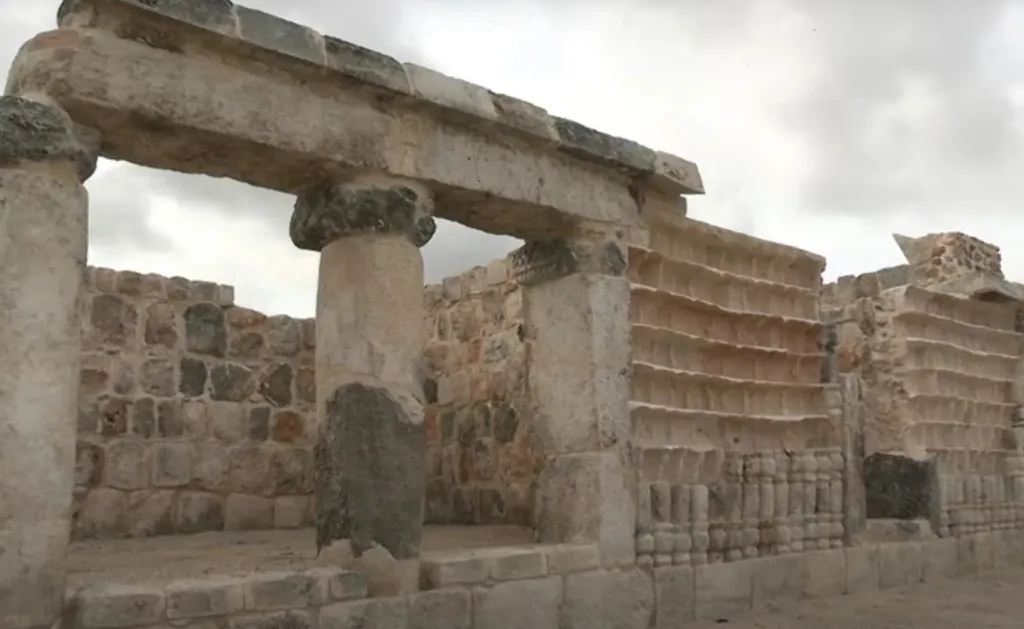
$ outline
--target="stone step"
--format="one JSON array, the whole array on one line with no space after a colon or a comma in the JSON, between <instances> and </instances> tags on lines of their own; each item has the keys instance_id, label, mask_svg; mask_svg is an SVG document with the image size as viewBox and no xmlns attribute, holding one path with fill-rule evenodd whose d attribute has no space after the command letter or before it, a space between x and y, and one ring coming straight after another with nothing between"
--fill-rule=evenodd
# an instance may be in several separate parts
<instances>
[{"instance_id":1,"label":"stone step","mask_svg":"<svg viewBox=\"0 0 1024 629\"><path fill-rule=\"evenodd\" d=\"M965 349L1016 358L1021 355L1022 335L993 328L964 322L948 317L921 311L907 310L893 314L894 337L916 338L925 339L956 345Z\"/></svg>"},{"instance_id":2,"label":"stone step","mask_svg":"<svg viewBox=\"0 0 1024 629\"><path fill-rule=\"evenodd\" d=\"M650 226L649 248L675 260L685 260L736 275L817 291L821 282L820 278L825 266L824 258L799 249L768 241L685 217L656 214L647 219Z\"/></svg>"},{"instance_id":3,"label":"stone step","mask_svg":"<svg viewBox=\"0 0 1024 629\"><path fill-rule=\"evenodd\" d=\"M779 348L734 344L663 327L635 323L632 327L633 360L678 369L732 377L767 381L817 383L820 379L820 370L825 357L823 353L797 352Z\"/></svg>"},{"instance_id":4,"label":"stone step","mask_svg":"<svg viewBox=\"0 0 1024 629\"><path fill-rule=\"evenodd\" d=\"M942 395L998 404L1009 402L1011 380L991 378L956 370L936 368L913 368L902 370L899 376L907 393L911 396L921 394Z\"/></svg>"},{"instance_id":5,"label":"stone step","mask_svg":"<svg viewBox=\"0 0 1024 629\"><path fill-rule=\"evenodd\" d=\"M628 277L635 283L671 292L683 294L735 310L775 313L794 317L812 319L817 318L818 306L818 296L815 290L729 272L689 260L676 258L656 250L631 247L629 251Z\"/></svg>"},{"instance_id":6,"label":"stone step","mask_svg":"<svg viewBox=\"0 0 1024 629\"><path fill-rule=\"evenodd\" d=\"M1001 380L1013 379L1017 368L1018 358L1002 354L972 350L950 342L921 338L906 338L907 354L904 365L910 368L930 367L940 369L948 369Z\"/></svg>"},{"instance_id":7,"label":"stone step","mask_svg":"<svg viewBox=\"0 0 1024 629\"><path fill-rule=\"evenodd\" d=\"M765 449L804 449L815 443L822 443L831 430L829 418L825 412L813 413L768 415L760 414L746 414L675 408L632 400L630 407L634 441L638 447L686 447L699 452L717 448L727 448L731 450L750 451Z\"/></svg>"},{"instance_id":8,"label":"stone step","mask_svg":"<svg viewBox=\"0 0 1024 629\"><path fill-rule=\"evenodd\" d=\"M804 353L820 352L820 342L823 325L819 320L785 316L773 313L737 310L682 294L669 292L638 284L631 284L630 307L630 319L633 324L670 328L680 332L708 338L732 344L784 349Z\"/></svg>"}]
</instances>

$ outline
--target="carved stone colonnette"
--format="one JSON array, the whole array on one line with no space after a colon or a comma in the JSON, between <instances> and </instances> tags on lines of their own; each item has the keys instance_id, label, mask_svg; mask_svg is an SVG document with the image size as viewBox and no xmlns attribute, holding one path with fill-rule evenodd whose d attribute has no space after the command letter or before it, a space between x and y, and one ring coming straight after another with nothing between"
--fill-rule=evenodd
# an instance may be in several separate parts
<instances>
[{"instance_id":1,"label":"carved stone colonnette","mask_svg":"<svg viewBox=\"0 0 1024 629\"><path fill-rule=\"evenodd\" d=\"M298 196L290 234L297 246L321 252L317 331L318 414L324 431L320 445L319 542L350 535L358 550L379 543L401 558L417 554L422 510L422 385L419 377L422 270L418 249L432 234L430 214L531 242L522 253L532 361L530 383L540 435L549 455L540 489L540 534L546 541L598 541L605 563L633 562L634 520L627 405L629 356L628 293L621 240L647 205L672 206L680 195L704 192L696 165L549 115L538 107L354 45L226 0L65 0L58 11L59 29L38 35L22 46L11 69L0 115L0 212L5 228L0 241L0 294L7 319L0 331L0 542L0 616L11 629L49 628L61 611L71 497L79 344L75 308L86 252L86 197L81 184L98 155L158 168L225 177Z\"/></svg>"}]
</instances>

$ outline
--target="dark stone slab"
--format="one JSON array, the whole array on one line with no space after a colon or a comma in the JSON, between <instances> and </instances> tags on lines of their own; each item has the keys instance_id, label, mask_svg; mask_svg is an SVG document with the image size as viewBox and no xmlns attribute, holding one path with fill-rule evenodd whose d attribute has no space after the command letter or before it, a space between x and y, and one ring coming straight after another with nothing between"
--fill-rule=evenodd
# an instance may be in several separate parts
<instances>
[{"instance_id":1,"label":"dark stone slab","mask_svg":"<svg viewBox=\"0 0 1024 629\"><path fill-rule=\"evenodd\" d=\"M240 38L249 43L293 57L318 64L323 65L326 61L322 37L314 30L267 13L242 6L237 6L236 11L238 18Z\"/></svg>"},{"instance_id":2,"label":"dark stone slab","mask_svg":"<svg viewBox=\"0 0 1024 629\"><path fill-rule=\"evenodd\" d=\"M554 117L555 125L561 144L562 150L590 161L597 161L633 173L653 173L657 156L655 152L635 142L606 134L570 120Z\"/></svg>"},{"instance_id":3,"label":"dark stone slab","mask_svg":"<svg viewBox=\"0 0 1024 629\"><path fill-rule=\"evenodd\" d=\"M866 517L870 519L908 519L930 518L932 514L932 501L939 499L935 492L937 473L935 461L916 461L905 456L892 454L874 453L863 460L863 475L866 497Z\"/></svg>"},{"instance_id":4,"label":"dark stone slab","mask_svg":"<svg viewBox=\"0 0 1024 629\"><path fill-rule=\"evenodd\" d=\"M84 181L92 175L96 168L97 153L86 148L75 135L73 125L66 113L57 108L15 96L0 96L0 167L12 167L23 161L69 160L74 165L80 180Z\"/></svg>"},{"instance_id":5,"label":"dark stone slab","mask_svg":"<svg viewBox=\"0 0 1024 629\"><path fill-rule=\"evenodd\" d=\"M510 96L491 92L491 98L499 121L503 124L538 137L557 142L559 137L555 127L554 118L543 108Z\"/></svg>"},{"instance_id":6,"label":"dark stone slab","mask_svg":"<svg viewBox=\"0 0 1024 629\"><path fill-rule=\"evenodd\" d=\"M436 229L435 220L424 210L425 200L420 199L416 191L407 187L373 187L338 184L328 184L317 187L298 197L290 224L290 235L294 244L301 249L318 251L338 238L357 233L405 233L416 246L421 247L429 241Z\"/></svg>"},{"instance_id":7,"label":"dark stone slab","mask_svg":"<svg viewBox=\"0 0 1024 629\"><path fill-rule=\"evenodd\" d=\"M548 241L531 241L510 254L515 279L520 284L525 286L538 284L576 273L592 273L617 276L625 273L627 261L620 245L613 241L601 243L574 243L564 239L555 239Z\"/></svg>"},{"instance_id":8,"label":"dark stone slab","mask_svg":"<svg viewBox=\"0 0 1024 629\"><path fill-rule=\"evenodd\" d=\"M326 63L329 68L341 74L405 94L411 94L410 81L403 65L394 58L337 38L325 36Z\"/></svg>"},{"instance_id":9,"label":"dark stone slab","mask_svg":"<svg viewBox=\"0 0 1024 629\"><path fill-rule=\"evenodd\" d=\"M338 539L351 539L353 552L358 556L378 543L399 560L418 557L423 525L426 465L426 433L422 423L415 423L388 390L359 383L351 383L338 388L328 400L315 455L315 484L317 544L319 549Z\"/></svg>"},{"instance_id":10,"label":"dark stone slab","mask_svg":"<svg viewBox=\"0 0 1024 629\"><path fill-rule=\"evenodd\" d=\"M188 357L182 357L180 364L179 391L186 397L193 398L202 396L205 391L208 374L208 370L206 364L201 360Z\"/></svg>"},{"instance_id":11,"label":"dark stone slab","mask_svg":"<svg viewBox=\"0 0 1024 629\"><path fill-rule=\"evenodd\" d=\"M224 312L220 306L212 303L199 303L188 307L184 314L186 333L186 345L187 351L219 357L224 357L227 347L227 335Z\"/></svg>"}]
</instances>

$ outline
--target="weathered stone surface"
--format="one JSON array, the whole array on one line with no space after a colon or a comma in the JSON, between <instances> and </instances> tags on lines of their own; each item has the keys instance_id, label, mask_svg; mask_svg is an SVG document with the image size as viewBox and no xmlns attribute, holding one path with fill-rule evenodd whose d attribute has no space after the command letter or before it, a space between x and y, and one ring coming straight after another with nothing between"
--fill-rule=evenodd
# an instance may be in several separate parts
<instances>
[{"instance_id":1,"label":"weathered stone surface","mask_svg":"<svg viewBox=\"0 0 1024 629\"><path fill-rule=\"evenodd\" d=\"M227 345L227 336L225 325L224 311L219 305L211 303L199 303L188 307L184 314L186 337L186 344L188 351L218 357L224 357Z\"/></svg>"},{"instance_id":2,"label":"weathered stone surface","mask_svg":"<svg viewBox=\"0 0 1024 629\"><path fill-rule=\"evenodd\" d=\"M320 629L355 629L359 628L374 629L407 629L409 621L409 611L407 602L403 599L381 599L377 600L355 601L324 606L320 611L318 619Z\"/></svg>"},{"instance_id":3,"label":"weathered stone surface","mask_svg":"<svg viewBox=\"0 0 1024 629\"><path fill-rule=\"evenodd\" d=\"M159 622L162 618L165 607L165 596L160 590L124 585L97 585L78 591L70 603L71 615L77 626L83 629L103 629L153 624Z\"/></svg>"},{"instance_id":4,"label":"weathered stone surface","mask_svg":"<svg viewBox=\"0 0 1024 629\"><path fill-rule=\"evenodd\" d=\"M319 251L334 240L355 233L404 233L419 247L424 246L434 234L436 226L431 216L432 201L424 191L401 185L343 184L326 184L309 190L298 197L290 224L290 233L293 243L301 249Z\"/></svg>"},{"instance_id":5,"label":"weathered stone surface","mask_svg":"<svg viewBox=\"0 0 1024 629\"><path fill-rule=\"evenodd\" d=\"M628 172L645 173L653 172L656 155L654 151L629 140L615 137L587 127L574 121L556 117L555 126L561 141L561 149L578 157L602 162L614 167L621 168Z\"/></svg>"},{"instance_id":6,"label":"weathered stone surface","mask_svg":"<svg viewBox=\"0 0 1024 629\"><path fill-rule=\"evenodd\" d=\"M140 370L140 384L143 390L148 394L160 397L170 397L176 394L174 365L170 360L159 358L155 358L144 361Z\"/></svg>"},{"instance_id":7,"label":"weathered stone surface","mask_svg":"<svg viewBox=\"0 0 1024 629\"><path fill-rule=\"evenodd\" d=\"M626 268L627 264L622 244L612 240L591 242L584 240L568 241L563 238L549 241L532 241L510 254L517 282L524 286L541 283L576 273L592 273L615 276L622 275Z\"/></svg>"},{"instance_id":8,"label":"weathered stone surface","mask_svg":"<svg viewBox=\"0 0 1024 629\"><path fill-rule=\"evenodd\" d=\"M905 519L930 518L931 512L932 496L936 466L934 461L916 461L905 456L880 453L874 453L865 459L863 465L863 474L866 497L866 514L868 518L890 518Z\"/></svg>"},{"instance_id":9,"label":"weathered stone surface","mask_svg":"<svg viewBox=\"0 0 1024 629\"><path fill-rule=\"evenodd\" d=\"M224 499L215 494L200 492L183 492L178 499L175 522L177 530L182 533L194 533L222 529L224 525Z\"/></svg>"},{"instance_id":10,"label":"weathered stone surface","mask_svg":"<svg viewBox=\"0 0 1024 629\"><path fill-rule=\"evenodd\" d=\"M404 66L396 60L386 55L337 38L325 36L325 44L328 67L335 71L348 76L401 93L411 93L410 83Z\"/></svg>"},{"instance_id":11,"label":"weathered stone surface","mask_svg":"<svg viewBox=\"0 0 1024 629\"><path fill-rule=\"evenodd\" d=\"M288 609L299 609L321 604L327 600L326 583L311 574L275 573L267 573L251 577L244 585L245 608L260 611L268 611Z\"/></svg>"},{"instance_id":12,"label":"weathered stone surface","mask_svg":"<svg viewBox=\"0 0 1024 629\"><path fill-rule=\"evenodd\" d=\"M655 599L654 586L650 575L638 567L624 571L609 571L599 570L569 575L565 579L561 627L568 629L646 629L650 624L654 613Z\"/></svg>"},{"instance_id":13,"label":"weathered stone surface","mask_svg":"<svg viewBox=\"0 0 1024 629\"><path fill-rule=\"evenodd\" d=\"M181 393L187 397L200 397L205 393L208 371L206 364L200 360L188 357L182 357L180 364L180 370L179 389Z\"/></svg>"},{"instance_id":14,"label":"weathered stone surface","mask_svg":"<svg viewBox=\"0 0 1024 629\"><path fill-rule=\"evenodd\" d=\"M34 162L54 160L66 160L72 164L81 181L88 179L94 173L98 151L83 144L75 134L71 120L66 113L59 108L16 96L0 96L0 167L11 167L23 162Z\"/></svg>"},{"instance_id":15,"label":"weathered stone surface","mask_svg":"<svg viewBox=\"0 0 1024 629\"><path fill-rule=\"evenodd\" d=\"M698 620L706 619L713 620L729 619L750 611L752 598L752 577L753 565L747 561L736 563L721 563L698 566L695 570L695 615Z\"/></svg>"},{"instance_id":16,"label":"weathered stone surface","mask_svg":"<svg viewBox=\"0 0 1024 629\"><path fill-rule=\"evenodd\" d=\"M675 627L691 622L695 619L694 585L694 570L689 566L674 566L654 569L655 607L654 627Z\"/></svg>"},{"instance_id":17,"label":"weathered stone surface","mask_svg":"<svg viewBox=\"0 0 1024 629\"><path fill-rule=\"evenodd\" d=\"M326 63L324 41L321 35L311 29L267 13L238 5L235 9L237 17L239 34L241 39L255 45L299 59L320 65Z\"/></svg>"},{"instance_id":18,"label":"weathered stone surface","mask_svg":"<svg viewBox=\"0 0 1024 629\"><path fill-rule=\"evenodd\" d=\"M397 559L417 558L422 530L426 439L423 426L404 409L389 391L354 382L338 388L328 400L321 438L316 451L317 542L319 548L336 539L351 539L354 552L358 555L379 543Z\"/></svg>"},{"instance_id":19,"label":"weathered stone surface","mask_svg":"<svg viewBox=\"0 0 1024 629\"><path fill-rule=\"evenodd\" d=\"M456 589L441 591L429 591L420 593L410 598L409 621L409 629L432 629L443 626L447 629L470 629L472 620L471 613L472 598L469 591Z\"/></svg>"},{"instance_id":20,"label":"weathered stone surface","mask_svg":"<svg viewBox=\"0 0 1024 629\"><path fill-rule=\"evenodd\" d=\"M240 494L233 494L227 497L225 508L225 519L224 526L225 530L262 530L272 528L274 523L274 500L270 498Z\"/></svg>"},{"instance_id":21,"label":"weathered stone surface","mask_svg":"<svg viewBox=\"0 0 1024 629\"><path fill-rule=\"evenodd\" d=\"M220 401L241 402L247 399L253 387L252 370L245 366L233 363L223 363L216 366L211 370L210 377L211 390L210 399Z\"/></svg>"},{"instance_id":22,"label":"weathered stone surface","mask_svg":"<svg viewBox=\"0 0 1024 629\"><path fill-rule=\"evenodd\" d=\"M489 588L474 588L473 593L473 629L558 629L560 621L560 608L563 595L563 580L559 577L549 577L542 579L535 579L496 584Z\"/></svg>"},{"instance_id":23,"label":"weathered stone surface","mask_svg":"<svg viewBox=\"0 0 1024 629\"><path fill-rule=\"evenodd\" d=\"M227 579L197 580L172 581L165 589L167 619L173 620L220 616L237 613L244 609L243 587L241 582Z\"/></svg>"},{"instance_id":24,"label":"weathered stone surface","mask_svg":"<svg viewBox=\"0 0 1024 629\"><path fill-rule=\"evenodd\" d=\"M468 114L472 117L491 121L497 117L489 91L482 87L446 75L437 71L414 64L408 63L404 65L408 74L414 95L425 101L441 106L445 110L452 110Z\"/></svg>"}]
</instances>

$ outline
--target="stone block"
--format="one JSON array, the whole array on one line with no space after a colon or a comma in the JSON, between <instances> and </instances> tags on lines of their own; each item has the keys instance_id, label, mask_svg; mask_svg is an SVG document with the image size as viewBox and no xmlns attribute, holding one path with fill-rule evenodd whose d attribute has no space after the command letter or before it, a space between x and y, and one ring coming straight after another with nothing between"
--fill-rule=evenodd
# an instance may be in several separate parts
<instances>
[{"instance_id":1,"label":"stone block","mask_svg":"<svg viewBox=\"0 0 1024 629\"><path fill-rule=\"evenodd\" d=\"M828 550L807 552L801 555L803 570L803 594L805 598L817 598L837 596L842 595L846 589L846 577L845 554L843 549Z\"/></svg>"},{"instance_id":2,"label":"stone block","mask_svg":"<svg viewBox=\"0 0 1024 629\"><path fill-rule=\"evenodd\" d=\"M937 470L935 461L917 461L905 456L885 453L874 453L863 460L863 477L866 496L866 518L871 519L876 518L880 519L889 518L902 520L925 519L930 517Z\"/></svg>"},{"instance_id":3,"label":"stone block","mask_svg":"<svg viewBox=\"0 0 1024 629\"><path fill-rule=\"evenodd\" d=\"M709 564L700 566L695 569L695 614L697 619L721 620L734 618L751 610L753 582L752 576L753 566L751 562Z\"/></svg>"},{"instance_id":4,"label":"stone block","mask_svg":"<svg viewBox=\"0 0 1024 629\"><path fill-rule=\"evenodd\" d=\"M241 39L251 44L298 59L320 65L326 62L323 39L321 35L309 28L261 11L238 5L235 9L238 21L238 31Z\"/></svg>"},{"instance_id":5,"label":"stone block","mask_svg":"<svg viewBox=\"0 0 1024 629\"><path fill-rule=\"evenodd\" d=\"M179 378L179 392L185 396L191 398L200 397L205 393L208 376L208 369L206 363L202 360L186 356L182 358L179 364L180 373Z\"/></svg>"},{"instance_id":6,"label":"stone block","mask_svg":"<svg viewBox=\"0 0 1024 629\"><path fill-rule=\"evenodd\" d=\"M409 600L409 629L434 629L438 628L453 629L469 629L471 625L471 615L472 599L469 591L460 589L443 590L422 592L413 596Z\"/></svg>"},{"instance_id":7,"label":"stone block","mask_svg":"<svg viewBox=\"0 0 1024 629\"><path fill-rule=\"evenodd\" d=\"M70 603L71 613L77 628L84 629L109 629L153 624L162 620L165 608L165 598L163 592L155 588L123 585L96 585L79 590Z\"/></svg>"},{"instance_id":8,"label":"stone block","mask_svg":"<svg viewBox=\"0 0 1024 629\"><path fill-rule=\"evenodd\" d=\"M474 588L472 595L473 599L473 619L472 628L477 629L560 629L560 608L563 598L563 579L559 577L547 577L542 579L523 580L499 583L490 588Z\"/></svg>"},{"instance_id":9,"label":"stone block","mask_svg":"<svg viewBox=\"0 0 1024 629\"><path fill-rule=\"evenodd\" d=\"M254 575L243 584L245 609L256 611L267 611L304 608L323 604L328 598L328 584L313 574L275 572Z\"/></svg>"},{"instance_id":10,"label":"stone block","mask_svg":"<svg viewBox=\"0 0 1024 629\"><path fill-rule=\"evenodd\" d=\"M404 596L419 590L421 570L419 559L395 560L383 546L374 546L352 561L352 568L365 575L370 596L376 598Z\"/></svg>"},{"instance_id":11,"label":"stone block","mask_svg":"<svg viewBox=\"0 0 1024 629\"><path fill-rule=\"evenodd\" d=\"M660 629L669 629L680 626L695 620L695 585L694 570L689 565L654 568L655 608L655 615L654 626Z\"/></svg>"},{"instance_id":12,"label":"stone block","mask_svg":"<svg viewBox=\"0 0 1024 629\"><path fill-rule=\"evenodd\" d=\"M673 155L658 151L654 163L654 173L647 178L653 188L672 194L704 194L704 185L697 164Z\"/></svg>"},{"instance_id":13,"label":"stone block","mask_svg":"<svg viewBox=\"0 0 1024 629\"><path fill-rule=\"evenodd\" d=\"M227 347L227 333L223 308L213 303L198 303L190 306L186 309L184 315L186 338L186 349L193 353L223 358Z\"/></svg>"},{"instance_id":14,"label":"stone block","mask_svg":"<svg viewBox=\"0 0 1024 629\"><path fill-rule=\"evenodd\" d=\"M461 557L424 558L421 563L422 582L429 588L434 589L458 585L463 585L481 583L490 578L491 566L487 558L476 556Z\"/></svg>"},{"instance_id":15,"label":"stone block","mask_svg":"<svg viewBox=\"0 0 1024 629\"><path fill-rule=\"evenodd\" d=\"M554 118L544 109L532 104L510 96L491 92L491 100L498 119L501 123L508 126L530 134L544 140L555 143L560 139L554 125ZM503 267L505 260L497 260L491 264L498 263ZM495 283L504 282L506 278L502 277L500 281ZM489 283L491 283L489 270ZM508 273L506 268L504 273Z\"/></svg>"},{"instance_id":16,"label":"stone block","mask_svg":"<svg viewBox=\"0 0 1024 629\"><path fill-rule=\"evenodd\" d=\"M561 629L646 629L652 621L655 603L654 583L650 574L638 568L623 570L598 570L573 574L565 576Z\"/></svg>"},{"instance_id":17,"label":"stone block","mask_svg":"<svg viewBox=\"0 0 1024 629\"><path fill-rule=\"evenodd\" d=\"M865 592L876 591L880 588L879 563L879 550L877 545L869 545L851 546L844 549L846 556L846 594L854 594Z\"/></svg>"},{"instance_id":18,"label":"stone block","mask_svg":"<svg viewBox=\"0 0 1024 629\"><path fill-rule=\"evenodd\" d=\"M92 538L108 538L123 534L126 526L126 494L121 491L105 488L97 488L88 492L78 510L74 524L75 539Z\"/></svg>"},{"instance_id":19,"label":"stone block","mask_svg":"<svg viewBox=\"0 0 1024 629\"><path fill-rule=\"evenodd\" d=\"M491 558L490 574L492 579L499 581L542 577L547 575L547 556L542 551L526 550L515 550L496 554Z\"/></svg>"},{"instance_id":20,"label":"stone block","mask_svg":"<svg viewBox=\"0 0 1024 629\"><path fill-rule=\"evenodd\" d=\"M957 540L953 538L938 539L928 540L921 542L922 568L922 580L927 583L956 576L958 565Z\"/></svg>"},{"instance_id":21,"label":"stone block","mask_svg":"<svg viewBox=\"0 0 1024 629\"><path fill-rule=\"evenodd\" d=\"M252 370L244 365L233 363L221 363L214 366L210 371L210 399L216 401L222 401L239 403L245 401L254 390L255 384Z\"/></svg>"},{"instance_id":22,"label":"stone block","mask_svg":"<svg viewBox=\"0 0 1024 629\"><path fill-rule=\"evenodd\" d=\"M921 542L902 542L898 543L879 544L878 549L879 586L883 589L920 583L922 579Z\"/></svg>"},{"instance_id":23,"label":"stone block","mask_svg":"<svg viewBox=\"0 0 1024 629\"><path fill-rule=\"evenodd\" d=\"M179 533L195 533L207 531L220 530L224 528L224 498L211 493L184 491L179 496L176 510L175 521L176 528Z\"/></svg>"},{"instance_id":24,"label":"stone block","mask_svg":"<svg viewBox=\"0 0 1024 629\"><path fill-rule=\"evenodd\" d=\"M409 605L407 600L403 598L343 602L325 606L319 611L319 629L407 629L409 625Z\"/></svg>"},{"instance_id":25,"label":"stone block","mask_svg":"<svg viewBox=\"0 0 1024 629\"><path fill-rule=\"evenodd\" d=\"M274 499L273 515L274 519L273 528L278 529L291 529L307 527L313 524L310 514L311 496L279 496Z\"/></svg>"},{"instance_id":26,"label":"stone block","mask_svg":"<svg viewBox=\"0 0 1024 629\"><path fill-rule=\"evenodd\" d=\"M229 465L228 452L223 445L212 443L197 444L194 451L194 457L192 473L194 485L201 489L216 492L220 492L226 490L228 486Z\"/></svg>"},{"instance_id":27,"label":"stone block","mask_svg":"<svg viewBox=\"0 0 1024 629\"><path fill-rule=\"evenodd\" d=\"M801 600L804 594L805 584L805 569L802 554L787 554L760 558L752 561L752 588L751 609L756 612L778 609ZM845 574L843 574L843 583L845 591Z\"/></svg>"},{"instance_id":28,"label":"stone block","mask_svg":"<svg viewBox=\"0 0 1024 629\"><path fill-rule=\"evenodd\" d=\"M171 490L142 490L128 494L126 521L128 536L133 537L148 537L158 535L168 535L176 532L172 509L173 509L175 492Z\"/></svg>"},{"instance_id":29,"label":"stone block","mask_svg":"<svg viewBox=\"0 0 1024 629\"><path fill-rule=\"evenodd\" d=\"M991 549L980 534L976 534L957 538L958 575L974 574L988 569L991 564Z\"/></svg>"},{"instance_id":30,"label":"stone block","mask_svg":"<svg viewBox=\"0 0 1024 629\"><path fill-rule=\"evenodd\" d=\"M571 120L555 117L555 127L563 150L575 156L614 167L630 173L653 173L656 157L656 152L633 141L609 135Z\"/></svg>"},{"instance_id":31,"label":"stone block","mask_svg":"<svg viewBox=\"0 0 1024 629\"><path fill-rule=\"evenodd\" d=\"M383 54L330 36L325 36L325 45L327 66L336 72L401 93L411 94L411 86L404 66L393 58Z\"/></svg>"},{"instance_id":32,"label":"stone block","mask_svg":"<svg viewBox=\"0 0 1024 629\"><path fill-rule=\"evenodd\" d=\"M600 554L597 546L588 544L559 544L547 549L547 556L548 570L550 574L566 574L596 569L600 566Z\"/></svg>"},{"instance_id":33,"label":"stone block","mask_svg":"<svg viewBox=\"0 0 1024 629\"><path fill-rule=\"evenodd\" d=\"M103 478L104 484L117 489L134 490L145 488L149 483L149 450L143 442L132 439L118 439L109 443L104 454L105 468Z\"/></svg>"},{"instance_id":34,"label":"stone block","mask_svg":"<svg viewBox=\"0 0 1024 629\"><path fill-rule=\"evenodd\" d=\"M226 625L227 629L314 629L315 625L310 611L292 610L257 614L248 614L229 618ZM212 627L209 629L219 629L219 627ZM190 624L189 629L193 629Z\"/></svg>"},{"instance_id":35,"label":"stone block","mask_svg":"<svg viewBox=\"0 0 1024 629\"><path fill-rule=\"evenodd\" d=\"M255 495L268 495L271 490L270 474L271 466L271 453L267 448L252 444L244 444L230 448L228 453L229 467L229 486L233 492Z\"/></svg>"},{"instance_id":36,"label":"stone block","mask_svg":"<svg viewBox=\"0 0 1024 629\"><path fill-rule=\"evenodd\" d=\"M188 484L192 477L193 445L185 443L159 443L152 446L152 483L154 487L169 488L184 486Z\"/></svg>"},{"instance_id":37,"label":"stone block","mask_svg":"<svg viewBox=\"0 0 1024 629\"><path fill-rule=\"evenodd\" d=\"M333 600L338 601L360 599L368 597L368 585L366 576L359 572L348 570L328 570L329 574L326 577L329 597Z\"/></svg>"},{"instance_id":38,"label":"stone block","mask_svg":"<svg viewBox=\"0 0 1024 629\"><path fill-rule=\"evenodd\" d=\"M419 98L447 109L458 111L489 122L498 118L488 90L482 87L415 64L405 63L405 69L409 76L413 94Z\"/></svg>"},{"instance_id":39,"label":"stone block","mask_svg":"<svg viewBox=\"0 0 1024 629\"><path fill-rule=\"evenodd\" d=\"M219 579L201 580L197 579L175 581L168 584L165 589L166 601L166 613L168 620L176 620L228 615L245 610L242 582L228 579Z\"/></svg>"},{"instance_id":40,"label":"stone block","mask_svg":"<svg viewBox=\"0 0 1024 629\"><path fill-rule=\"evenodd\" d=\"M264 530L273 528L274 520L274 499L243 494L232 494L226 499L224 525L225 530Z\"/></svg>"}]
</instances>

